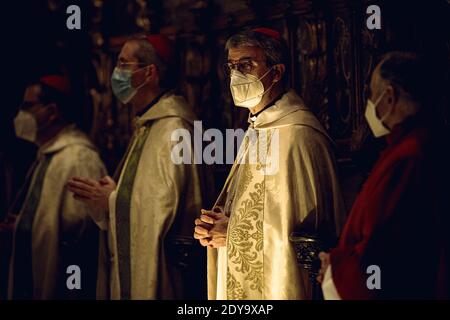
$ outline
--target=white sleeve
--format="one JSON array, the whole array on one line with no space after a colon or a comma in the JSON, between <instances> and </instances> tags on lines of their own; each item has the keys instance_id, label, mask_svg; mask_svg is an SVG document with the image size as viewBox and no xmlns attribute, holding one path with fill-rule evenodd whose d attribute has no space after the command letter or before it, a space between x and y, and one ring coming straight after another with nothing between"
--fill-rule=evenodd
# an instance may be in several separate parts
<instances>
[{"instance_id":1,"label":"white sleeve","mask_svg":"<svg viewBox=\"0 0 450 320\"><path fill-rule=\"evenodd\" d=\"M331 263L326 270L322 284L322 288L323 294L325 300L342 300L338 293L333 281L332 274L332 268Z\"/></svg>"}]
</instances>

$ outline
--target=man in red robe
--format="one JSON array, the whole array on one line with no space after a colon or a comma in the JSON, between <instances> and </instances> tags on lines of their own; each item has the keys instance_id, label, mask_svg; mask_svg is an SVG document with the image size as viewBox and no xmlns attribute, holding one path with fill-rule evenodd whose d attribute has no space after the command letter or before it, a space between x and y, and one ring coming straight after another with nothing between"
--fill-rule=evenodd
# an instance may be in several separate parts
<instances>
[{"instance_id":1,"label":"man in red robe","mask_svg":"<svg viewBox=\"0 0 450 320\"><path fill-rule=\"evenodd\" d=\"M435 90L439 88L435 75L436 69L430 68L424 60L412 53L393 52L386 55L374 70L370 84L371 92L365 116L375 137L386 136L388 145L379 158L355 202L337 247L329 253L321 253L322 266L318 279L322 284L325 299L439 299L450 297L450 256L449 251L450 191L447 146L444 140L445 135L438 123Z\"/></svg>"}]
</instances>

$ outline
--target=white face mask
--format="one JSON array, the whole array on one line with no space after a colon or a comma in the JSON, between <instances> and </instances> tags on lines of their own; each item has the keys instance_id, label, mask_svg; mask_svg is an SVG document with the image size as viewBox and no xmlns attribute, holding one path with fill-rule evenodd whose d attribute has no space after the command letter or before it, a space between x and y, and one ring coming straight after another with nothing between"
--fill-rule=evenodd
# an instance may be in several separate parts
<instances>
[{"instance_id":1,"label":"white face mask","mask_svg":"<svg viewBox=\"0 0 450 320\"><path fill-rule=\"evenodd\" d=\"M365 117L367 121L372 132L376 138L384 136L390 133L390 129L387 128L383 123L391 113L392 109L388 112L380 119L378 118L376 110L376 106L378 105L386 91L384 91L374 104L371 99L368 99L365 113Z\"/></svg>"},{"instance_id":2,"label":"white face mask","mask_svg":"<svg viewBox=\"0 0 450 320\"><path fill-rule=\"evenodd\" d=\"M269 91L275 82L266 90L264 90L264 86L261 80L273 69L271 68L261 77L259 78L251 74L244 74L237 70L231 70L231 75L230 88L234 103L237 106L249 108L253 108L260 103L264 94Z\"/></svg>"},{"instance_id":3,"label":"white face mask","mask_svg":"<svg viewBox=\"0 0 450 320\"><path fill-rule=\"evenodd\" d=\"M16 136L23 139L35 143L38 129L37 121L31 112L20 110L14 120L14 124Z\"/></svg>"}]
</instances>

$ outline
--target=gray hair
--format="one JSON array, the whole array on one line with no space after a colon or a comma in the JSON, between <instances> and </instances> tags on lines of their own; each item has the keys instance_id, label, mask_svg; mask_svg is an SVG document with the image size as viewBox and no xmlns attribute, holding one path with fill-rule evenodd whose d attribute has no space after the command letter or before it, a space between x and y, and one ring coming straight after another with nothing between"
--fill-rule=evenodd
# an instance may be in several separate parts
<instances>
[{"instance_id":1,"label":"gray hair","mask_svg":"<svg viewBox=\"0 0 450 320\"><path fill-rule=\"evenodd\" d=\"M139 49L136 51L135 56L139 63L147 65L153 64L157 67L160 79L160 86L164 88L168 88L172 86L172 79L169 75L170 66L163 62L156 52L154 48L151 44L147 39L145 35L137 35L139 36L134 36L127 40L128 41L134 42L138 45Z\"/></svg>"},{"instance_id":2,"label":"gray hair","mask_svg":"<svg viewBox=\"0 0 450 320\"><path fill-rule=\"evenodd\" d=\"M427 106L428 111L432 111L433 105L437 103L436 98L439 98L445 90L442 86L445 81L443 73L429 57L427 58L422 55L412 52L393 51L386 54L382 57L380 64L379 73L382 79L386 81L393 86L397 94L402 94L407 98L418 103L422 106ZM443 66L439 68L445 69Z\"/></svg>"},{"instance_id":3,"label":"gray hair","mask_svg":"<svg viewBox=\"0 0 450 320\"><path fill-rule=\"evenodd\" d=\"M259 32L255 32L251 30L247 30L234 35L229 38L226 43L225 48L227 51L231 48L244 47L246 46L251 47L257 47L262 49L265 54L267 61L267 65L270 67L276 64L283 64L287 66L289 61L287 52L287 48L283 40L278 40L265 34Z\"/></svg>"}]
</instances>

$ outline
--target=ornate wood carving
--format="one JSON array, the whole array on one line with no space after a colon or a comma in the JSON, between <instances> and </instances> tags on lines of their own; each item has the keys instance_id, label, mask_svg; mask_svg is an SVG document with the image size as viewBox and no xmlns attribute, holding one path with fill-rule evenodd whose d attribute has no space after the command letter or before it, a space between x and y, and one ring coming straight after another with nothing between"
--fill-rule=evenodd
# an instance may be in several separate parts
<instances>
[{"instance_id":1,"label":"ornate wood carving","mask_svg":"<svg viewBox=\"0 0 450 320\"><path fill-rule=\"evenodd\" d=\"M137 0L131 1L121 0L110 2L99 0L90 0L93 9L90 15L90 35L93 43L92 60L96 83L90 79L88 91L93 103L95 115L92 134L104 150L123 149L129 136L132 115L115 101L109 88L109 79L117 53L126 36L138 32L163 32L175 39L180 67L179 72L181 94L185 95L207 127L229 128L246 126L246 111L233 107L227 81L220 67L225 60L223 48L229 35L244 27L267 26L277 29L289 43L292 66L289 71L292 85L301 95L338 144L341 157L351 159L351 151L359 150L369 134L364 118L364 112L370 75L381 52L380 48L386 47L388 39L399 39L399 35L394 36L388 27L378 31L369 30L365 27L366 7L374 1L328 0L313 1L309 0L217 1L210 0L180 1ZM379 0L378 4L386 6L386 1ZM58 1L50 1L55 8Z\"/></svg>"}]
</instances>

